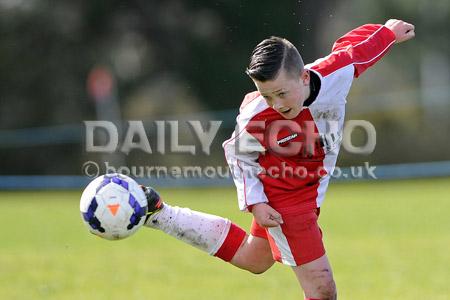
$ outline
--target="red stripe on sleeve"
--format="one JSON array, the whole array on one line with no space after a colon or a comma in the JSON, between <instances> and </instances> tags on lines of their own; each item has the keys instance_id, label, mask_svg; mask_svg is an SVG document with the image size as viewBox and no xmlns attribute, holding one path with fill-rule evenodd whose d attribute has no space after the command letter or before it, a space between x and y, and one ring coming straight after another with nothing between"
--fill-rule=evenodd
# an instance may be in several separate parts
<instances>
[{"instance_id":1,"label":"red stripe on sleeve","mask_svg":"<svg viewBox=\"0 0 450 300\"><path fill-rule=\"evenodd\" d=\"M334 43L331 54L323 59L319 60L317 64L313 65L312 68L323 76L326 76L352 63L355 68L355 77L357 77L383 57L387 51L395 42L395 34L390 30L384 26L379 24L366 24L355 29L349 32L340 38Z\"/></svg>"}]
</instances>

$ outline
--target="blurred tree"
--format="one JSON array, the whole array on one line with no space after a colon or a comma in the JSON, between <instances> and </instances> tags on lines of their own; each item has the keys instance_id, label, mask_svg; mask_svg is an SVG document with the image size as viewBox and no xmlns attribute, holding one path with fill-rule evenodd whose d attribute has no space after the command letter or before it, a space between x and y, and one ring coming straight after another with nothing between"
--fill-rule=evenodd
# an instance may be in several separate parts
<instances>
[{"instance_id":1,"label":"blurred tree","mask_svg":"<svg viewBox=\"0 0 450 300\"><path fill-rule=\"evenodd\" d=\"M253 3L246 1L184 1L180 0L158 1L105 1L35 0L31 1L0 1L0 10L0 128L9 129L75 123L95 117L93 104L86 93L86 77L94 66L100 64L111 66L117 78L118 92L123 108L127 108L129 98L145 86L161 83L162 94L172 85L174 91L179 90L180 94L166 93L175 98L169 106L163 98L168 113L173 112L180 102L181 110L201 108L188 103L203 102L204 109L237 108L244 94L254 88L244 73L251 50L261 40L271 35L281 35L293 41L304 55L306 61L312 60L315 47L315 29L322 15L332 10L330 2L320 1L290 1L283 4L266 0ZM1 150L6 163L2 171L20 173L59 172L63 169L78 172L81 150L81 145L75 152L70 146L32 147L18 152L13 149ZM154 102L137 102L138 107L159 105ZM49 156L56 162L61 161L65 164L48 165L47 160ZM21 161L22 168L17 166L17 161Z\"/></svg>"},{"instance_id":2,"label":"blurred tree","mask_svg":"<svg viewBox=\"0 0 450 300\"><path fill-rule=\"evenodd\" d=\"M448 24L450 7L448 1L440 0L425 4L419 0L381 1L358 0L332 1L319 0L275 1L264 0L256 2L237 0L224 1L142 0L125 1L113 0L69 1L30 0L26 1L0 1L0 129L10 129L63 124L81 124L82 120L95 119L94 105L86 93L86 78L92 68L99 64L109 66L115 76L122 110L126 118L148 118L172 113L204 110L237 109L244 94L255 88L244 73L252 49L261 40L271 35L284 36L296 44L306 63L328 54L331 44L339 35L355 26L369 22L382 22L391 17L405 18L417 25L415 46L393 51L380 67L387 76L364 76L352 93L352 99L369 120L381 120L376 124L384 134L388 133L374 158L376 162L390 162L412 160L449 159L446 153L424 149L424 155L404 156L400 146L386 154L390 143L400 139L406 144L418 127L407 125L407 119L419 120L424 108L416 106L403 118L390 117L376 106L365 104L359 95L369 95L380 98L376 93L390 86L414 91L407 95L416 95L412 102L419 103L421 99L417 92L422 80L422 56L431 47L440 53L449 54ZM70 145L37 146L23 149L1 148L3 173L78 173L81 162L88 157L82 150L82 145L77 143L75 148ZM444 121L426 135L429 140L437 140L440 130L448 130ZM344 161L353 162L354 158L343 156ZM353 113L350 107L350 116L359 116ZM50 157L55 164L47 163ZM447 142L439 146L449 147ZM390 96L384 96L387 103Z\"/></svg>"}]
</instances>

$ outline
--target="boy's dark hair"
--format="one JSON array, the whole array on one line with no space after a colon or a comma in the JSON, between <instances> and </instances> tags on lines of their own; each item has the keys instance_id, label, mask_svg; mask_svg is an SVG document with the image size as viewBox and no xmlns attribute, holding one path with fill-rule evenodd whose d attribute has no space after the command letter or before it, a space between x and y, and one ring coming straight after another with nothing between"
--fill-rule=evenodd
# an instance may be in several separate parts
<instances>
[{"instance_id":1,"label":"boy's dark hair","mask_svg":"<svg viewBox=\"0 0 450 300\"><path fill-rule=\"evenodd\" d=\"M300 75L304 68L304 64L301 56L295 46L287 40L283 38L273 36L260 42L254 49L251 56L250 63L246 70L246 74L251 77L251 78L262 82L275 79L283 66L287 73L293 76L300 76Z\"/></svg>"}]
</instances>

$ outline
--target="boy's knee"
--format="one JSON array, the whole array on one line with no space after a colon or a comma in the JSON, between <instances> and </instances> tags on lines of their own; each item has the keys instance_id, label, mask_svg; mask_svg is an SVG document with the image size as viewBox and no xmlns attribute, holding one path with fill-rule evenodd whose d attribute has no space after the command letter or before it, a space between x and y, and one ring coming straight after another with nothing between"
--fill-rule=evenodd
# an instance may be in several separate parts
<instances>
[{"instance_id":1,"label":"boy's knee","mask_svg":"<svg viewBox=\"0 0 450 300\"><path fill-rule=\"evenodd\" d=\"M336 287L336 285L331 272L327 270L324 270L319 273L315 279L316 283L315 285L316 287L315 295L316 293L319 297L319 299L333 300L336 299L337 292Z\"/></svg>"},{"instance_id":2,"label":"boy's knee","mask_svg":"<svg viewBox=\"0 0 450 300\"><path fill-rule=\"evenodd\" d=\"M274 264L272 263L263 263L261 264L249 266L246 269L250 272L256 275L258 275L262 274L268 270Z\"/></svg>"},{"instance_id":3,"label":"boy's knee","mask_svg":"<svg viewBox=\"0 0 450 300\"><path fill-rule=\"evenodd\" d=\"M230 263L244 270L246 270L254 274L261 274L268 270L274 263L274 261L267 240L260 238L251 237L246 237L235 254Z\"/></svg>"},{"instance_id":4,"label":"boy's knee","mask_svg":"<svg viewBox=\"0 0 450 300\"><path fill-rule=\"evenodd\" d=\"M336 299L337 292L335 283L332 279L331 281L326 282L318 287L318 294L320 295L320 299L323 299L332 300Z\"/></svg>"}]
</instances>

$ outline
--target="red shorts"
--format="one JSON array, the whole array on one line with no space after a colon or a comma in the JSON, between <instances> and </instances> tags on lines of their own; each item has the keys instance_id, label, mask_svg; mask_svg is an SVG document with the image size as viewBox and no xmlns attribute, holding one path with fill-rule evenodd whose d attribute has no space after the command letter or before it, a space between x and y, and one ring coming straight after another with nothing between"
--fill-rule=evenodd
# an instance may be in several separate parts
<instances>
[{"instance_id":1,"label":"red shorts","mask_svg":"<svg viewBox=\"0 0 450 300\"><path fill-rule=\"evenodd\" d=\"M265 228L258 225L253 218L251 229L251 234L254 236L264 238L269 241L270 246L274 260L290 266L298 266L312 261L319 258L325 254L325 250L322 239L322 232L317 222L319 211L318 209L311 212L302 214L281 215L284 222L285 223L277 227Z\"/></svg>"}]
</instances>

